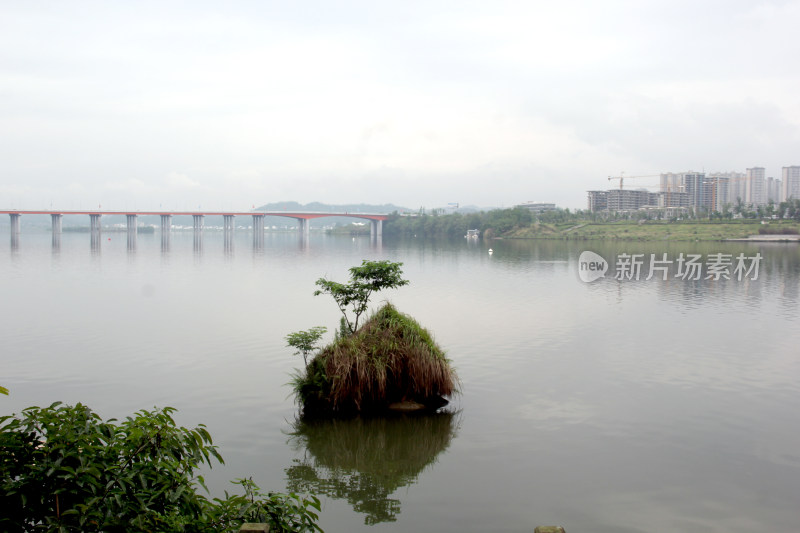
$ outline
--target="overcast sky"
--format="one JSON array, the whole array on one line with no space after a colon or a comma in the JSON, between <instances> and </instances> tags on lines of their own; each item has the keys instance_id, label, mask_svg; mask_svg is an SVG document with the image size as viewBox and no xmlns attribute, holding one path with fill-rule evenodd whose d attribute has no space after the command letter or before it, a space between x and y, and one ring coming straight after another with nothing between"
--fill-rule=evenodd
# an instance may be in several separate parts
<instances>
[{"instance_id":1,"label":"overcast sky","mask_svg":"<svg viewBox=\"0 0 800 533\"><path fill-rule=\"evenodd\" d=\"M245 209L268 202L393 203L412 208L448 205L508 206L525 201L545 201L585 209L586 190L610 188L609 175L644 175L691 170L740 171L762 165L769 176L780 177L781 167L800 163L800 1L495 1L244 1L216 2L0 1L0 208L89 208L99 204L108 209ZM628 183L657 184L658 178L639 178Z\"/></svg>"}]
</instances>

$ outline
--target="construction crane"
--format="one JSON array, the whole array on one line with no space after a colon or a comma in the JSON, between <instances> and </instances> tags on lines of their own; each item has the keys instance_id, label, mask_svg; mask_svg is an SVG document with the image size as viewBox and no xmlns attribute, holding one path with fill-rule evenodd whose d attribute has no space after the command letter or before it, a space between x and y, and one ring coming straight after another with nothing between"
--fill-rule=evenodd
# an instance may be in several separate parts
<instances>
[{"instance_id":1,"label":"construction crane","mask_svg":"<svg viewBox=\"0 0 800 533\"><path fill-rule=\"evenodd\" d=\"M628 179L648 177L660 177L660 174L656 175L649 175L629 176L625 176L622 171L619 176L609 176L608 178L609 182L610 180L619 179L620 189L621 191L623 188L623 183L624 179Z\"/></svg>"}]
</instances>

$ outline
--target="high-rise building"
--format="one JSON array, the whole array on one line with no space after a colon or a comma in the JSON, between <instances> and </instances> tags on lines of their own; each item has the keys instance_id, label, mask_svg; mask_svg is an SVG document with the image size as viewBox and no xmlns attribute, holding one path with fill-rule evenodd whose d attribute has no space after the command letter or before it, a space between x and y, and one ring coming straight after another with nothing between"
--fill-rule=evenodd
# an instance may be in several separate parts
<instances>
[{"instance_id":1,"label":"high-rise building","mask_svg":"<svg viewBox=\"0 0 800 533\"><path fill-rule=\"evenodd\" d=\"M660 176L660 192L671 193L676 192L680 192L684 190L684 173L662 173Z\"/></svg>"},{"instance_id":2,"label":"high-rise building","mask_svg":"<svg viewBox=\"0 0 800 533\"><path fill-rule=\"evenodd\" d=\"M688 172L683 177L686 191L688 194L690 207L709 207L707 197L709 196L705 181L705 173Z\"/></svg>"},{"instance_id":3,"label":"high-rise building","mask_svg":"<svg viewBox=\"0 0 800 533\"><path fill-rule=\"evenodd\" d=\"M608 209L608 202L607 195L608 191L601 191L588 191L588 207L589 211L593 212L604 211Z\"/></svg>"},{"instance_id":4,"label":"high-rise building","mask_svg":"<svg viewBox=\"0 0 800 533\"><path fill-rule=\"evenodd\" d=\"M772 203L776 204L780 202L781 190L781 179L776 179L772 177L768 177L766 183L766 202L768 203L772 202Z\"/></svg>"},{"instance_id":5,"label":"high-rise building","mask_svg":"<svg viewBox=\"0 0 800 533\"><path fill-rule=\"evenodd\" d=\"M782 188L781 201L787 201L790 199L800 199L800 166L782 167Z\"/></svg>"},{"instance_id":6,"label":"high-rise building","mask_svg":"<svg viewBox=\"0 0 800 533\"><path fill-rule=\"evenodd\" d=\"M755 207L766 204L765 169L761 167L746 168L746 194L745 203Z\"/></svg>"},{"instance_id":7,"label":"high-rise building","mask_svg":"<svg viewBox=\"0 0 800 533\"><path fill-rule=\"evenodd\" d=\"M644 190L633 190L611 189L607 191L607 209L610 211L626 211L635 210L645 206L658 206L658 193L654 193Z\"/></svg>"},{"instance_id":8,"label":"high-rise building","mask_svg":"<svg viewBox=\"0 0 800 533\"><path fill-rule=\"evenodd\" d=\"M636 210L644 206L657 207L659 203L659 193L654 193L644 190L611 189L604 191L588 191L588 206L589 210L594 212L601 211L627 211Z\"/></svg>"},{"instance_id":9,"label":"high-rise building","mask_svg":"<svg viewBox=\"0 0 800 533\"><path fill-rule=\"evenodd\" d=\"M707 181L711 181L714 187L712 190L714 209L720 212L724 210L725 205L735 206L739 198L744 203L746 199L746 177L744 173L736 172L716 172L708 174Z\"/></svg>"}]
</instances>

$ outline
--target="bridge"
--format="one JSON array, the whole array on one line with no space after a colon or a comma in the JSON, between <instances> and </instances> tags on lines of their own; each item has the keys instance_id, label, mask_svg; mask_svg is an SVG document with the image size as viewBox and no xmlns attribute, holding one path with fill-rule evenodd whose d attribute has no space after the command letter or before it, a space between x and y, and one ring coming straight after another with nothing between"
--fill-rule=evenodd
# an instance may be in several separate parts
<instances>
[{"instance_id":1,"label":"bridge","mask_svg":"<svg viewBox=\"0 0 800 533\"><path fill-rule=\"evenodd\" d=\"M9 214L11 221L11 236L20 234L20 220L23 215L51 215L53 235L62 233L62 220L64 215L88 215L90 219L90 228L92 233L101 231L101 216L106 215L126 215L128 233L136 234L137 216L160 216L162 235L170 233L173 216L193 216L193 230L197 233L203 230L205 216L223 216L223 229L227 232L234 232L234 217L239 216L252 216L254 234L264 233L264 217L271 216L287 217L298 220L300 232L307 236L309 229L309 221L316 218L329 217L349 217L369 220L371 224L371 234L373 238L382 236L382 222L388 219L388 215L383 214L336 212L241 211L119 211L117 210L0 210L0 214Z\"/></svg>"}]
</instances>

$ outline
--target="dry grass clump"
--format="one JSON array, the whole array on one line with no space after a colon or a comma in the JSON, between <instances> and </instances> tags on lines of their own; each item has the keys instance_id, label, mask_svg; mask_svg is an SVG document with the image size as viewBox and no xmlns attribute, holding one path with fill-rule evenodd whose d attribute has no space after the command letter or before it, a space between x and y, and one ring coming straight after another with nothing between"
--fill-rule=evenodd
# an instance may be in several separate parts
<instances>
[{"instance_id":1,"label":"dry grass clump","mask_svg":"<svg viewBox=\"0 0 800 533\"><path fill-rule=\"evenodd\" d=\"M392 305L387 303L381 308L354 334L341 337L322 350L309 364L306 375L296 380L295 387L306 414L320 411L345 412L360 412L384 409L390 403L407 400L413 400L424 404L444 396L451 396L458 391L458 379L443 351L433 340L430 334L412 318L397 311Z\"/></svg>"}]
</instances>

